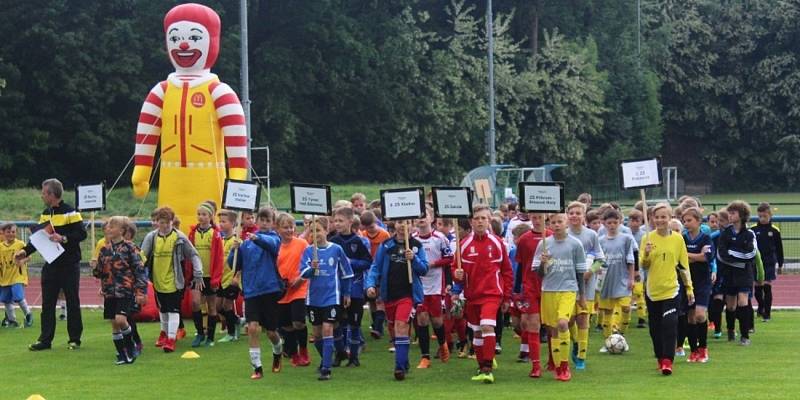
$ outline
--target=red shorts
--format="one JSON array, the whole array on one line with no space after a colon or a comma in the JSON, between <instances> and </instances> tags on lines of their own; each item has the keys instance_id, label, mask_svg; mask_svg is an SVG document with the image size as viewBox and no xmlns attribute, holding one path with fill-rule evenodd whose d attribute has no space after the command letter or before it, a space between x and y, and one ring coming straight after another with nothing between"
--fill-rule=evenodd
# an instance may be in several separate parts
<instances>
[{"instance_id":1,"label":"red shorts","mask_svg":"<svg viewBox=\"0 0 800 400\"><path fill-rule=\"evenodd\" d=\"M509 315L513 317L519 317L521 313L520 309L517 306L515 302L511 302L513 303L509 306L508 311Z\"/></svg>"},{"instance_id":2,"label":"red shorts","mask_svg":"<svg viewBox=\"0 0 800 400\"><path fill-rule=\"evenodd\" d=\"M516 305L519 310L521 314L540 314L540 308L541 298L540 294L534 296L527 293L523 295Z\"/></svg>"},{"instance_id":3,"label":"red shorts","mask_svg":"<svg viewBox=\"0 0 800 400\"><path fill-rule=\"evenodd\" d=\"M468 300L465 307L465 313L468 325L474 330L479 328L481 325L496 326L497 321L496 320L498 311L500 307L502 300L499 298L495 299L481 299L477 305L473 300Z\"/></svg>"},{"instance_id":4,"label":"red shorts","mask_svg":"<svg viewBox=\"0 0 800 400\"><path fill-rule=\"evenodd\" d=\"M397 321L409 322L411 318L411 312L413 308L413 302L411 296L391 301L385 302L386 317L388 322L393 323Z\"/></svg>"},{"instance_id":5,"label":"red shorts","mask_svg":"<svg viewBox=\"0 0 800 400\"><path fill-rule=\"evenodd\" d=\"M424 298L423 303L417 306L417 314L424 312L428 313L430 317L435 318L442 317L443 313L443 295L425 295Z\"/></svg>"}]
</instances>

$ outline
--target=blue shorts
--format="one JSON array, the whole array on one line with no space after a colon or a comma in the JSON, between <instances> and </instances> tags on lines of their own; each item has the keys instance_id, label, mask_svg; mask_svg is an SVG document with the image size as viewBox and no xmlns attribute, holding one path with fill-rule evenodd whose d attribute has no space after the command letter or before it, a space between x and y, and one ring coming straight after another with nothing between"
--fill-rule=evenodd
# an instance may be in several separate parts
<instances>
[{"instance_id":1,"label":"blue shorts","mask_svg":"<svg viewBox=\"0 0 800 400\"><path fill-rule=\"evenodd\" d=\"M694 287L695 305L701 306L707 308L710 302L711 296L711 285L709 281L705 284L701 284Z\"/></svg>"},{"instance_id":2,"label":"blue shorts","mask_svg":"<svg viewBox=\"0 0 800 400\"><path fill-rule=\"evenodd\" d=\"M736 296L741 293L747 293L749 298L752 294L752 289L749 287L735 287L731 286L731 287L726 286L725 288L724 286L724 294L727 296Z\"/></svg>"},{"instance_id":3,"label":"blue shorts","mask_svg":"<svg viewBox=\"0 0 800 400\"><path fill-rule=\"evenodd\" d=\"M0 302L5 303L20 302L25 299L24 285L22 283L19 283L8 286L0 286Z\"/></svg>"},{"instance_id":4,"label":"blue shorts","mask_svg":"<svg viewBox=\"0 0 800 400\"><path fill-rule=\"evenodd\" d=\"M765 263L764 266L764 281L769 282L775 281L777 279L776 270L776 264L774 263Z\"/></svg>"},{"instance_id":5,"label":"blue shorts","mask_svg":"<svg viewBox=\"0 0 800 400\"><path fill-rule=\"evenodd\" d=\"M716 280L712 286L712 296L715 295L723 295L724 293L724 287L722 277L718 275Z\"/></svg>"}]
</instances>

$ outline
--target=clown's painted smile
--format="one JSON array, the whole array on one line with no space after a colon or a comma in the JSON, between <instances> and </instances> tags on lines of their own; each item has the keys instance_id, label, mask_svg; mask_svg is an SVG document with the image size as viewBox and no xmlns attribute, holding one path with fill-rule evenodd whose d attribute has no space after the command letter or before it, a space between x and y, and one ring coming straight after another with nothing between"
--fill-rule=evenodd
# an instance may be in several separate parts
<instances>
[{"instance_id":1,"label":"clown's painted smile","mask_svg":"<svg viewBox=\"0 0 800 400\"><path fill-rule=\"evenodd\" d=\"M181 50L175 49L171 51L171 55L176 64L183 68L189 68L195 65L195 63L199 60L203 53L199 50L195 49L185 50Z\"/></svg>"}]
</instances>

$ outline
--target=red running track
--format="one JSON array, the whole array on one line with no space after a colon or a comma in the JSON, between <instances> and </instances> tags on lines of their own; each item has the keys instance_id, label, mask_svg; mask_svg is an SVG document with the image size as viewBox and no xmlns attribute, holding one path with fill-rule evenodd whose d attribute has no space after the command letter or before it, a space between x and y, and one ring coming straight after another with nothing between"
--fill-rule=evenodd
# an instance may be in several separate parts
<instances>
[{"instance_id":1,"label":"red running track","mask_svg":"<svg viewBox=\"0 0 800 400\"><path fill-rule=\"evenodd\" d=\"M773 307L800 307L800 275L780 275L777 280L773 285ZM100 306L104 303L102 297L99 293L99 281L91 277L83 276L81 279L80 296L82 306ZM29 286L26 289L26 297L30 305L41 306L41 289L39 277L31 277Z\"/></svg>"}]
</instances>

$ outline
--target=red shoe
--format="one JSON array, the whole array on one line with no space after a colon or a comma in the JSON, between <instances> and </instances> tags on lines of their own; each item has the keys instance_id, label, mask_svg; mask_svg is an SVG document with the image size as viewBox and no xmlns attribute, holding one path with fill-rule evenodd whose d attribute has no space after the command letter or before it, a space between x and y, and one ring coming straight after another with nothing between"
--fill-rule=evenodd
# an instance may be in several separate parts
<instances>
[{"instance_id":1,"label":"red shoe","mask_svg":"<svg viewBox=\"0 0 800 400\"><path fill-rule=\"evenodd\" d=\"M165 353L170 353L175 351L176 345L176 339L173 339L167 338L162 348Z\"/></svg>"},{"instance_id":2,"label":"red shoe","mask_svg":"<svg viewBox=\"0 0 800 400\"><path fill-rule=\"evenodd\" d=\"M671 360L667 359L662 359L661 362L661 371L662 375L668 376L672 374L672 366L673 362Z\"/></svg>"},{"instance_id":3,"label":"red shoe","mask_svg":"<svg viewBox=\"0 0 800 400\"><path fill-rule=\"evenodd\" d=\"M571 374L569 365L567 361L562 361L560 368L559 366L560 372L560 373L557 378L557 379L561 381L566 381L564 382L571 380Z\"/></svg>"},{"instance_id":4,"label":"red shoe","mask_svg":"<svg viewBox=\"0 0 800 400\"><path fill-rule=\"evenodd\" d=\"M299 353L300 363L299 361L298 366L304 367L309 366L311 362L309 354L307 348L300 348Z\"/></svg>"},{"instance_id":5,"label":"red shoe","mask_svg":"<svg viewBox=\"0 0 800 400\"><path fill-rule=\"evenodd\" d=\"M688 357L687 358L687 362L690 363L694 363L698 362L698 359L699 355L697 349L696 351L692 351Z\"/></svg>"},{"instance_id":6,"label":"red shoe","mask_svg":"<svg viewBox=\"0 0 800 400\"><path fill-rule=\"evenodd\" d=\"M186 332L185 329L181 328L180 327L177 331L176 340L178 340L182 339L186 336Z\"/></svg>"},{"instance_id":7,"label":"red shoe","mask_svg":"<svg viewBox=\"0 0 800 400\"><path fill-rule=\"evenodd\" d=\"M155 344L155 346L160 348L163 347L166 342L167 338L167 335L165 331L161 331L158 339Z\"/></svg>"},{"instance_id":8,"label":"red shoe","mask_svg":"<svg viewBox=\"0 0 800 400\"><path fill-rule=\"evenodd\" d=\"M529 374L530 379L531 378L537 378L541 377L542 372L541 369L541 363L537 361L536 361L532 363L532 368Z\"/></svg>"},{"instance_id":9,"label":"red shoe","mask_svg":"<svg viewBox=\"0 0 800 400\"><path fill-rule=\"evenodd\" d=\"M696 362L702 363L706 363L709 361L708 350L707 348L699 348L698 351L698 356Z\"/></svg>"},{"instance_id":10,"label":"red shoe","mask_svg":"<svg viewBox=\"0 0 800 400\"><path fill-rule=\"evenodd\" d=\"M253 373L252 373L250 378L253 380L263 379L263 371L261 367L257 367L259 368L254 369Z\"/></svg>"},{"instance_id":11,"label":"red shoe","mask_svg":"<svg viewBox=\"0 0 800 400\"><path fill-rule=\"evenodd\" d=\"M291 356L291 365L294 367L298 367L300 363L301 359L300 355L297 353L296 353Z\"/></svg>"}]
</instances>

